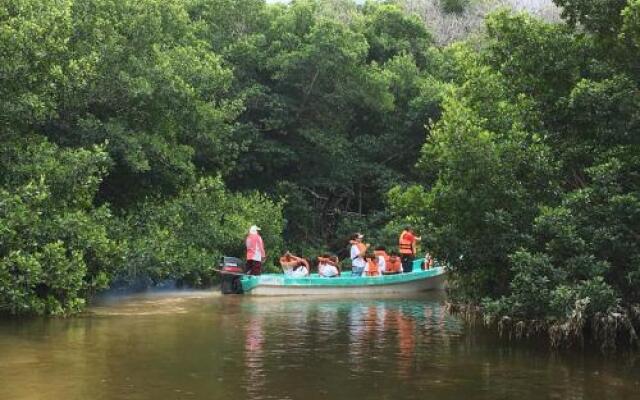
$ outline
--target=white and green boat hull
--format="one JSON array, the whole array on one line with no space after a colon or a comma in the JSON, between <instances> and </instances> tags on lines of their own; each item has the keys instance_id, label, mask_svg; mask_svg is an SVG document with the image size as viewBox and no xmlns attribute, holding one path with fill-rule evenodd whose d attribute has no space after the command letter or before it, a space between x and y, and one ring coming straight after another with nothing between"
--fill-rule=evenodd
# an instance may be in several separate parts
<instances>
[{"instance_id":1,"label":"white and green boat hull","mask_svg":"<svg viewBox=\"0 0 640 400\"><path fill-rule=\"evenodd\" d=\"M446 280L444 267L438 267L427 270L414 270L413 272L393 275L387 275L376 277L352 277L348 271L343 276L331 278L320 277L316 274L302 278L295 278L280 274L265 274L258 276L243 276L241 281L244 294L265 296L308 295L335 295L413 293L430 290L441 290L445 288Z\"/></svg>"}]
</instances>

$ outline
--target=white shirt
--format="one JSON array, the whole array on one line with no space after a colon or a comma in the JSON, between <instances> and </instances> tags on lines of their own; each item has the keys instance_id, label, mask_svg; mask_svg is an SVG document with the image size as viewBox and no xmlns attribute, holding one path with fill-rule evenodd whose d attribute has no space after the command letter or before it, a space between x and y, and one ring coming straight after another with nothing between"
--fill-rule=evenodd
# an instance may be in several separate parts
<instances>
[{"instance_id":1,"label":"white shirt","mask_svg":"<svg viewBox=\"0 0 640 400\"><path fill-rule=\"evenodd\" d=\"M378 266L380 274L384 273L386 270L386 262L384 257L382 256L378 256L377 259Z\"/></svg>"},{"instance_id":2,"label":"white shirt","mask_svg":"<svg viewBox=\"0 0 640 400\"><path fill-rule=\"evenodd\" d=\"M257 243L256 244L254 254L252 260L257 261L262 261L262 255L259 247Z\"/></svg>"},{"instance_id":3,"label":"white shirt","mask_svg":"<svg viewBox=\"0 0 640 400\"><path fill-rule=\"evenodd\" d=\"M365 267L366 265L365 260L358 254L360 253L357 245L353 244L350 251L350 256L352 261L352 265L353 267L361 269Z\"/></svg>"},{"instance_id":4,"label":"white shirt","mask_svg":"<svg viewBox=\"0 0 640 400\"><path fill-rule=\"evenodd\" d=\"M329 264L320 264L319 267L319 271L320 275L327 277L330 277L338 275L338 271L337 267L334 266Z\"/></svg>"},{"instance_id":5,"label":"white shirt","mask_svg":"<svg viewBox=\"0 0 640 400\"><path fill-rule=\"evenodd\" d=\"M300 266L288 274L289 276L298 278L299 277L304 277L308 275L308 271L306 267L302 266Z\"/></svg>"}]
</instances>

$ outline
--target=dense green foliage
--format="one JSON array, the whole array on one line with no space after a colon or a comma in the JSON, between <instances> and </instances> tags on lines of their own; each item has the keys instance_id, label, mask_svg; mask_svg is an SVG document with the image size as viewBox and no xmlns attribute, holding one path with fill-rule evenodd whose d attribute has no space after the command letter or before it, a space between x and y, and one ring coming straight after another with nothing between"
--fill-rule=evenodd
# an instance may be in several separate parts
<instances>
[{"instance_id":1,"label":"dense green foliage","mask_svg":"<svg viewBox=\"0 0 640 400\"><path fill-rule=\"evenodd\" d=\"M222 253L240 254L245 230L253 223L264 224L266 245L276 253L282 246L282 204L255 193L237 194L227 191L219 177L229 173L238 159L241 143L233 139L235 121L242 109L242 100L231 92L233 73L201 35L202 25L190 17L190 2L150 0L138 1L80 0L71 1L9 0L0 6L0 312L59 314L78 311L90 295L111 285L150 285L170 279L193 285L205 285L215 278L211 270Z\"/></svg>"},{"instance_id":2,"label":"dense green foliage","mask_svg":"<svg viewBox=\"0 0 640 400\"><path fill-rule=\"evenodd\" d=\"M210 285L216 278L211 269L221 254L241 255L247 226L260 224L271 260L286 247L305 254L345 248L344 236L363 229L374 242L393 245L402 224L411 222L425 235L425 247L450 265L453 298L481 305L489 321L543 321L556 343L585 333L585 323L591 321L591 337L607 344L635 339L640 312L640 188L640 0L581 1L557 0L566 23L550 24L524 14L496 13L486 20L486 33L470 42L436 48L430 31L417 16L408 15L393 3L301 0L285 5L253 0L8 0L0 4L0 312L62 314L79 310L94 292L116 285L150 286L168 280L196 286ZM447 12L462 12L467 1L442 1ZM602 321L614 321L618 327L610 332Z\"/></svg>"},{"instance_id":3,"label":"dense green foliage","mask_svg":"<svg viewBox=\"0 0 640 400\"><path fill-rule=\"evenodd\" d=\"M237 228L256 224L264 227L261 233L270 254L280 254L282 250L282 220L281 205L271 201L259 193L249 193L244 195L228 193L218 178L204 178L196 184L170 200L161 202L149 202L141 205L139 210L121 221L116 237L130 238L125 255L126 262L124 272L117 277L125 282L146 285L169 278L186 280L190 284L200 286L210 284L213 277L214 260L218 260L220 256L230 254L243 255L245 231Z\"/></svg>"},{"instance_id":4,"label":"dense green foliage","mask_svg":"<svg viewBox=\"0 0 640 400\"><path fill-rule=\"evenodd\" d=\"M2 160L0 201L0 310L15 313L49 313L56 314L80 309L87 294L106 287L113 267L118 261L118 243L109 236L106 227L112 217L107 207L92 207L92 199L109 165L109 158L102 148L78 149L61 149L40 137L29 136L8 142L4 141L0 156Z\"/></svg>"},{"instance_id":5,"label":"dense green foliage","mask_svg":"<svg viewBox=\"0 0 640 400\"><path fill-rule=\"evenodd\" d=\"M440 85L433 75L440 63L429 32L419 19L404 14L397 6L371 3L300 1L287 5L267 5L263 1L193 0L7 0L0 7L0 134L2 165L0 172L0 312L62 314L78 310L94 292L116 285L145 287L168 280L191 285L209 285L215 277L211 269L221 254L242 256L244 235L250 224L262 225L268 253L275 256L284 248L284 238L297 252L344 246L339 238L371 223L382 227L389 220L384 211L384 192L410 177L425 135L424 123L439 116Z\"/></svg>"},{"instance_id":6,"label":"dense green foliage","mask_svg":"<svg viewBox=\"0 0 640 400\"><path fill-rule=\"evenodd\" d=\"M606 345L635 340L639 320L636 305L640 302L640 241L640 90L637 1L559 1L570 24L551 25L524 15L494 14L487 22L488 36L477 51L459 44L445 50L452 88L445 97L443 115L424 146L420 162L425 172L420 186L408 190L394 189L390 194L390 204L396 215L416 221L423 229L430 247L451 265L455 298L483 304L486 318L502 321L542 321L556 343L587 335ZM585 323L590 322L593 330L572 329ZM595 329L607 320L613 329Z\"/></svg>"},{"instance_id":7,"label":"dense green foliage","mask_svg":"<svg viewBox=\"0 0 640 400\"><path fill-rule=\"evenodd\" d=\"M199 15L212 26L222 24L241 25L245 28L234 36L226 36L227 43L219 44L224 60L233 67L236 78L234 88L245 100L246 108L239 118L236 134L246 145L229 183L235 189L259 189L276 196L286 196L287 237L291 242L320 245L332 242L339 226L366 219L367 214L383 208L382 200L387 189L409 177L425 135L424 122L439 115L438 90L430 72L435 69L430 34L417 18L404 16L397 7L387 5L367 4L358 11L352 6L342 11L311 1L297 1L288 6L267 7L260 11L246 12L241 1L233 6L221 4L228 16L225 21L211 20L221 12L211 4Z\"/></svg>"}]
</instances>

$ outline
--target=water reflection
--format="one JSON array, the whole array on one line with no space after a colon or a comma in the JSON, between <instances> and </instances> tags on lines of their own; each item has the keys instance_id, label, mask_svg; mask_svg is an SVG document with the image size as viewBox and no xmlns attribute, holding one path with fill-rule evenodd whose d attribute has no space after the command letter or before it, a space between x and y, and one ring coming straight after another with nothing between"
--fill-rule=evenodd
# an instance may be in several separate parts
<instances>
[{"instance_id":1,"label":"water reflection","mask_svg":"<svg viewBox=\"0 0 640 400\"><path fill-rule=\"evenodd\" d=\"M447 346L453 338L461 336L463 328L459 320L446 314L441 304L441 298L404 299L400 298L327 300L320 299L245 299L243 306L249 318L245 332L245 369L247 388L250 398L258 398L267 394L259 393L265 382L265 365L273 363L292 367L296 375L306 382L317 382L317 377L330 376L355 383L357 387L361 382L382 381L391 379L409 382L415 380L420 372L417 361L424 346ZM319 362L317 372L307 372L309 359ZM270 375L267 380L271 382L281 378ZM274 375L267 367L267 374Z\"/></svg>"},{"instance_id":2,"label":"water reflection","mask_svg":"<svg viewBox=\"0 0 640 400\"><path fill-rule=\"evenodd\" d=\"M399 349L398 358L398 370L400 375L404 378L409 378L411 374L415 353L415 323L413 319L398 312L395 319L397 325Z\"/></svg>"},{"instance_id":3,"label":"water reflection","mask_svg":"<svg viewBox=\"0 0 640 400\"><path fill-rule=\"evenodd\" d=\"M265 377L263 361L264 355L264 345L265 339L263 327L264 321L264 317L260 315L254 315L249 321L245 329L245 369L247 374L245 386L246 385L249 398L260 398L260 393L262 393L265 385Z\"/></svg>"},{"instance_id":4,"label":"water reflection","mask_svg":"<svg viewBox=\"0 0 640 400\"><path fill-rule=\"evenodd\" d=\"M347 298L338 300L294 298L262 299L238 296L194 295L130 297L95 307L90 314L77 318L0 321L0 399L30 400L43 398L68 399L204 399L208 400L251 399L456 399L470 397L475 399L516 398L530 400L541 398L584 399L636 399L640 389L640 366L631 356L620 360L569 353L554 353L533 346L508 344L478 330L463 327L458 319L447 314L442 306L443 297L430 295L413 298Z\"/></svg>"}]
</instances>

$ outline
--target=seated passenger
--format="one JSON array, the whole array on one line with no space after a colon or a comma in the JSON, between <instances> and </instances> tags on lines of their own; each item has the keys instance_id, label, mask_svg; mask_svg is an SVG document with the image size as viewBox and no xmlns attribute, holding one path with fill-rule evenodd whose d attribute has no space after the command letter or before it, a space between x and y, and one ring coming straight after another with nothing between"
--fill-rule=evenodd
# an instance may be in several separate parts
<instances>
[{"instance_id":1,"label":"seated passenger","mask_svg":"<svg viewBox=\"0 0 640 400\"><path fill-rule=\"evenodd\" d=\"M379 268L376 257L372 255L368 255L365 257L366 263L366 265L364 271L364 275L368 277L374 277L381 276L379 269Z\"/></svg>"},{"instance_id":2,"label":"seated passenger","mask_svg":"<svg viewBox=\"0 0 640 400\"><path fill-rule=\"evenodd\" d=\"M424 270L428 270L432 268L434 263L434 259L433 258L428 251L425 255L424 261L423 261L422 265L422 269Z\"/></svg>"},{"instance_id":3,"label":"seated passenger","mask_svg":"<svg viewBox=\"0 0 640 400\"><path fill-rule=\"evenodd\" d=\"M397 252L393 251L388 257L386 261L385 269L384 273L385 275L398 274L403 272L401 259Z\"/></svg>"},{"instance_id":4,"label":"seated passenger","mask_svg":"<svg viewBox=\"0 0 640 400\"><path fill-rule=\"evenodd\" d=\"M324 255L318 257L318 270L319 276L324 277L336 277L340 275L340 272L338 268L339 262L338 258L334 256Z\"/></svg>"},{"instance_id":5,"label":"seated passenger","mask_svg":"<svg viewBox=\"0 0 640 400\"><path fill-rule=\"evenodd\" d=\"M386 248L381 246L377 247L376 247L374 251L374 255L376 258L377 263L380 274L385 274L387 261L389 257L387 253L386 252Z\"/></svg>"},{"instance_id":6,"label":"seated passenger","mask_svg":"<svg viewBox=\"0 0 640 400\"><path fill-rule=\"evenodd\" d=\"M280 259L280 263L283 269L284 274L288 276L295 277L304 277L309 275L309 270L310 270L308 261L305 259L294 255L287 251Z\"/></svg>"}]
</instances>

